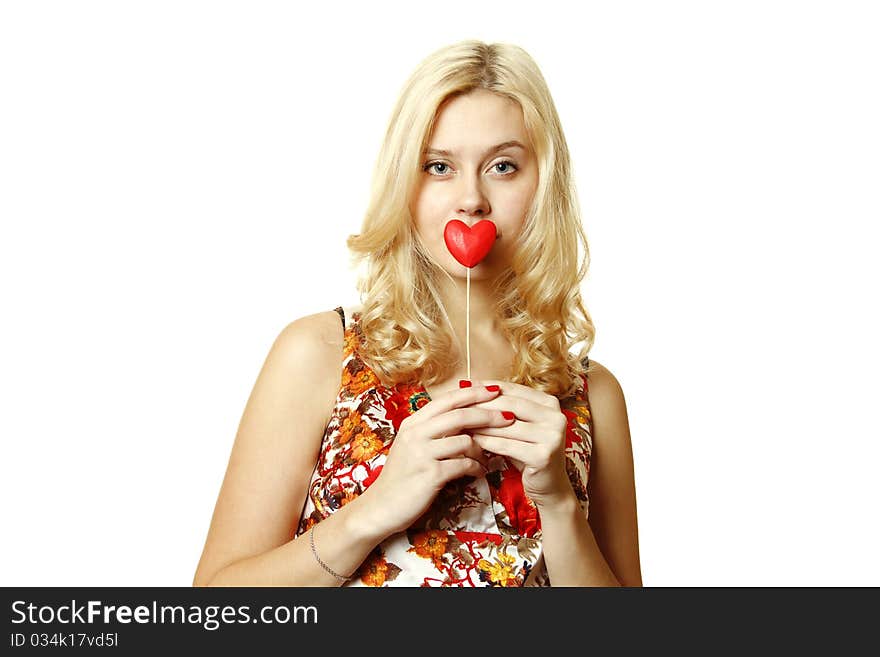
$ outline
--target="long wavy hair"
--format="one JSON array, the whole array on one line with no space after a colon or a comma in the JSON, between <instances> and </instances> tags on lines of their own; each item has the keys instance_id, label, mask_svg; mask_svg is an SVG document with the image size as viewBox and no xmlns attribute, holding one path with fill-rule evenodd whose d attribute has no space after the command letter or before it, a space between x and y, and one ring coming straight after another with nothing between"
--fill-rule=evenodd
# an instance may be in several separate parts
<instances>
[{"instance_id":1,"label":"long wavy hair","mask_svg":"<svg viewBox=\"0 0 880 657\"><path fill-rule=\"evenodd\" d=\"M538 160L539 182L509 266L492 281L493 309L515 354L509 380L564 398L575 393L596 333L593 323L582 302L580 286L589 268L589 247L582 225L568 148L550 92L536 63L524 49L510 44L465 40L436 51L423 60L405 83L389 121L382 146L375 163L370 198L360 233L347 237L353 265L361 271L357 282L362 308L358 324L363 339L358 354L385 386L420 382L429 385L452 376L464 353L438 291L439 276L452 277L432 258L420 240L409 207L421 170L422 152L433 129L439 107L446 100L479 88L516 100L522 110L525 128ZM457 345L458 360L449 357ZM580 261L578 243L584 248Z\"/></svg>"}]
</instances>

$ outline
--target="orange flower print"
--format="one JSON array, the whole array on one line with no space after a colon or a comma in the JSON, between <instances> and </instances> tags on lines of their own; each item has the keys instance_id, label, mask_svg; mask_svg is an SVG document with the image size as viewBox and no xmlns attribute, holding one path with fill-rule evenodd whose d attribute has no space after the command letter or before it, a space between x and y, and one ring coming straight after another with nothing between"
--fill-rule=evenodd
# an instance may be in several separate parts
<instances>
[{"instance_id":1,"label":"orange flower print","mask_svg":"<svg viewBox=\"0 0 880 657\"><path fill-rule=\"evenodd\" d=\"M383 441L378 438L375 434L364 431L359 433L357 438L353 441L349 459L352 463L357 463L366 461L380 452L384 445Z\"/></svg>"},{"instance_id":2,"label":"orange flower print","mask_svg":"<svg viewBox=\"0 0 880 657\"><path fill-rule=\"evenodd\" d=\"M354 357L348 362L347 366L343 369L342 386L350 396L356 396L367 390L377 386L381 383L370 368L366 367L364 363L358 358Z\"/></svg>"},{"instance_id":3,"label":"orange flower print","mask_svg":"<svg viewBox=\"0 0 880 657\"><path fill-rule=\"evenodd\" d=\"M339 420L340 426L334 441L334 446L344 445L357 440L360 433L368 430L367 426L362 417L356 410L346 409L342 409L339 413Z\"/></svg>"},{"instance_id":4,"label":"orange flower print","mask_svg":"<svg viewBox=\"0 0 880 657\"><path fill-rule=\"evenodd\" d=\"M361 569L361 578L367 586L376 587L382 587L386 580L388 571L388 562L382 554L373 554L364 564Z\"/></svg>"},{"instance_id":5,"label":"orange flower print","mask_svg":"<svg viewBox=\"0 0 880 657\"><path fill-rule=\"evenodd\" d=\"M495 585L505 587L517 585L519 581L514 572L515 557L505 553L498 554L494 563L482 558L478 563L478 569L480 572L480 579L483 581L490 581Z\"/></svg>"},{"instance_id":6,"label":"orange flower print","mask_svg":"<svg viewBox=\"0 0 880 657\"><path fill-rule=\"evenodd\" d=\"M578 424L583 427L588 427L592 416L586 404L579 404L572 409L576 417L575 418Z\"/></svg>"},{"instance_id":7,"label":"orange flower print","mask_svg":"<svg viewBox=\"0 0 880 657\"><path fill-rule=\"evenodd\" d=\"M566 448L570 448L576 443L582 443L583 439L582 434L589 431L591 417L589 409L587 404L581 402L572 404L569 408L562 409L567 418L566 439Z\"/></svg>"},{"instance_id":8,"label":"orange flower print","mask_svg":"<svg viewBox=\"0 0 880 657\"><path fill-rule=\"evenodd\" d=\"M379 587L386 586L388 582L394 581L402 571L400 567L393 563L387 560L384 551L380 548L375 548L358 569L357 573L366 586Z\"/></svg>"},{"instance_id":9,"label":"orange flower print","mask_svg":"<svg viewBox=\"0 0 880 657\"><path fill-rule=\"evenodd\" d=\"M414 535L411 540L413 547L409 548L407 552L414 552L419 556L429 559L439 567L441 563L441 558L445 551L448 541L448 534L442 530L428 530Z\"/></svg>"},{"instance_id":10,"label":"orange flower print","mask_svg":"<svg viewBox=\"0 0 880 657\"><path fill-rule=\"evenodd\" d=\"M344 358L353 353L357 341L354 330L347 329L344 334L343 351Z\"/></svg>"}]
</instances>

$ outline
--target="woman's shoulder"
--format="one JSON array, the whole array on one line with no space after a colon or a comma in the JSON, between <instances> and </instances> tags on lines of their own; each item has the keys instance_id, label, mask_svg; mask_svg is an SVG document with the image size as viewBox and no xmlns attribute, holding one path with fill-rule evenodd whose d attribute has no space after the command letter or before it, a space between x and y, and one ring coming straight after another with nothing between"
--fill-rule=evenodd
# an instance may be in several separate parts
<instances>
[{"instance_id":1,"label":"woman's shoulder","mask_svg":"<svg viewBox=\"0 0 880 657\"><path fill-rule=\"evenodd\" d=\"M329 309L316 312L298 317L289 322L281 331L278 341L292 347L298 345L302 347L328 346L333 348L342 346L344 339L344 331L339 311L335 309ZM351 313L357 312L360 308L343 307L346 329L350 324Z\"/></svg>"},{"instance_id":2,"label":"woman's shoulder","mask_svg":"<svg viewBox=\"0 0 880 657\"><path fill-rule=\"evenodd\" d=\"M590 401L611 402L618 399L622 402L623 393L622 388L616 376L612 373L610 369L591 357L589 359L589 370L587 374L588 386Z\"/></svg>"},{"instance_id":3,"label":"woman's shoulder","mask_svg":"<svg viewBox=\"0 0 880 657\"><path fill-rule=\"evenodd\" d=\"M592 420L595 430L594 440L601 436L603 442L616 442L620 447L629 443L629 424L625 397L622 387L617 378L609 368L590 357L590 370L587 376L588 385L587 394Z\"/></svg>"}]
</instances>

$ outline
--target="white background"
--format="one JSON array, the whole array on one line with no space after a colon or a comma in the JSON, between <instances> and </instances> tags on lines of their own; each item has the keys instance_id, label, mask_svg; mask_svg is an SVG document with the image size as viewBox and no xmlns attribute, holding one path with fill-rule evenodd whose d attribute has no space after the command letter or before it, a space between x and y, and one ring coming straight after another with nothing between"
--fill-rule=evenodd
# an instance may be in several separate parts
<instances>
[{"instance_id":1,"label":"white background","mask_svg":"<svg viewBox=\"0 0 880 657\"><path fill-rule=\"evenodd\" d=\"M877 223L880 218L880 51L878 10L872 2L676 2L332 3L324 9L293 2L7 2L0 6L0 264L3 318L0 328L2 548L1 585L191 585L244 404L274 337L294 318L358 302L344 238L360 229L373 163L400 86L419 61L434 49L467 38L516 43L533 55L549 83L570 145L593 260L583 293L598 330L592 356L615 373L626 394L635 458L644 585L880 585L878 503Z\"/></svg>"}]
</instances>

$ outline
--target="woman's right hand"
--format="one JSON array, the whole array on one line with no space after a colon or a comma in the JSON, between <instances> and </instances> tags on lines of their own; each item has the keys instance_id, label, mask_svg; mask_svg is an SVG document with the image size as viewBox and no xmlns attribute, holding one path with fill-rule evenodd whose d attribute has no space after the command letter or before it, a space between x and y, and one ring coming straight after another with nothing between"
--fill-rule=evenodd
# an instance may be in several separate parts
<instances>
[{"instance_id":1,"label":"woman's right hand","mask_svg":"<svg viewBox=\"0 0 880 657\"><path fill-rule=\"evenodd\" d=\"M390 534L407 529L427 510L441 489L450 481L466 475L478 477L486 474L484 452L464 430L475 427L501 427L510 425L514 420L506 420L500 411L469 406L494 399L500 391L490 391L484 386L475 386L451 390L439 396L402 421L379 476L361 495L365 502L369 498L376 522Z\"/></svg>"}]
</instances>

